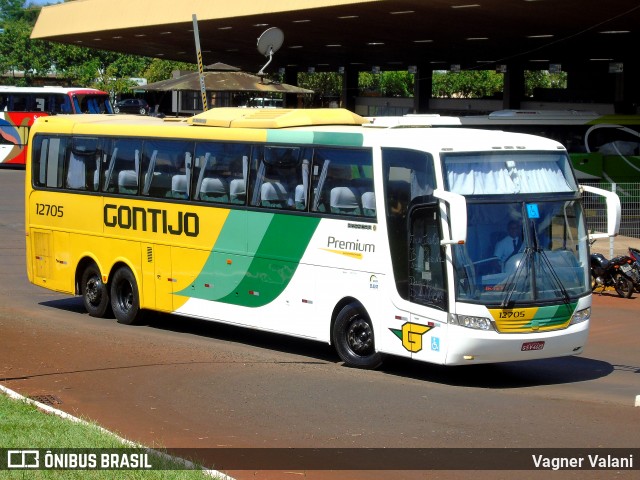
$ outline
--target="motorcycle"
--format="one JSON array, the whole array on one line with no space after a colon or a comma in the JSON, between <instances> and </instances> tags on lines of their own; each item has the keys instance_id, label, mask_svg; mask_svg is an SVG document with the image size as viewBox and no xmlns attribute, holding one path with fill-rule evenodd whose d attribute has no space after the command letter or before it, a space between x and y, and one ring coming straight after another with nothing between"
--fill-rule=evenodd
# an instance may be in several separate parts
<instances>
[{"instance_id":1,"label":"motorcycle","mask_svg":"<svg viewBox=\"0 0 640 480\"><path fill-rule=\"evenodd\" d=\"M592 281L592 291L601 286L603 292L606 287L613 287L620 296L626 298L630 298L634 291L636 285L640 285L640 276L638 270L633 268L634 260L627 256L621 256L615 257L610 260L606 259L602 254L594 253L590 258Z\"/></svg>"},{"instance_id":2,"label":"motorcycle","mask_svg":"<svg viewBox=\"0 0 640 480\"><path fill-rule=\"evenodd\" d=\"M628 247L629 257L633 259L634 263L632 266L637 273L640 278L640 250L632 247ZM635 285L636 292L640 292L640 283L636 282Z\"/></svg>"}]
</instances>

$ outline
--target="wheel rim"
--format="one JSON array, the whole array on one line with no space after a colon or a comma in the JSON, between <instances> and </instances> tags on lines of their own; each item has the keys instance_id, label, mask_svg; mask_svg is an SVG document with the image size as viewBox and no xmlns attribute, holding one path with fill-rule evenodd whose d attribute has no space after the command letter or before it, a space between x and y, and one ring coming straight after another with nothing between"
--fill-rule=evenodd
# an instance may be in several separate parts
<instances>
[{"instance_id":1,"label":"wheel rim","mask_svg":"<svg viewBox=\"0 0 640 480\"><path fill-rule=\"evenodd\" d=\"M351 322L347 331L347 341L351 350L358 355L363 356L370 354L373 350L374 339L373 338L373 331L370 324L365 320L361 318L358 318Z\"/></svg>"},{"instance_id":2,"label":"wheel rim","mask_svg":"<svg viewBox=\"0 0 640 480\"><path fill-rule=\"evenodd\" d=\"M86 291L85 295L87 299L91 305L99 305L102 299L103 285L101 279L97 276L93 276L88 279L86 286Z\"/></svg>"}]
</instances>

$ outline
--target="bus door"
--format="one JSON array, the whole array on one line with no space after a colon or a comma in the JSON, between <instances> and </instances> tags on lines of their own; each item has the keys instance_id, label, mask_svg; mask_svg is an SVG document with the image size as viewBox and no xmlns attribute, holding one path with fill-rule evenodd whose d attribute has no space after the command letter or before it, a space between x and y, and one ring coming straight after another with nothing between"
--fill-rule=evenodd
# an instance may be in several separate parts
<instances>
[{"instance_id":1,"label":"bus door","mask_svg":"<svg viewBox=\"0 0 640 480\"><path fill-rule=\"evenodd\" d=\"M160 310L169 312L173 310L173 290L171 256L171 247L166 245L150 244L142 244L142 256L142 296L144 299L144 308L154 308Z\"/></svg>"},{"instance_id":2,"label":"bus door","mask_svg":"<svg viewBox=\"0 0 640 480\"><path fill-rule=\"evenodd\" d=\"M408 300L418 306L411 315L409 324L404 327L407 332L403 332L403 346L412 353L412 358L439 363L443 363L446 355L445 344L448 312L448 295L445 248L442 244L442 235L440 209L439 205L433 201L428 204L417 204L408 211L409 223L408 259L409 263Z\"/></svg>"}]
</instances>

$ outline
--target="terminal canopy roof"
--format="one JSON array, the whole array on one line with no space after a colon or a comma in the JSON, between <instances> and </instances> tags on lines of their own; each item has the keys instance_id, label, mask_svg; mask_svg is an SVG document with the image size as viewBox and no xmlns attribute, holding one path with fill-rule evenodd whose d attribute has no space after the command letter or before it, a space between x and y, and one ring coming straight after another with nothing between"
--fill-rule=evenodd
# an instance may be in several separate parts
<instances>
[{"instance_id":1,"label":"terminal canopy roof","mask_svg":"<svg viewBox=\"0 0 640 480\"><path fill-rule=\"evenodd\" d=\"M410 65L431 65L435 69L446 69L452 64L460 64L464 68L477 68L486 65L518 63L545 69L551 63L594 62L611 61L637 65L636 46L640 44L640 3L636 0L480 0L476 1L454 0L241 0L228 1L176 0L83 0L63 3L43 8L32 34L34 38L146 56L196 63L192 15L197 14L204 63L220 61L239 66L245 71L256 72L265 64L265 58L256 50L256 39L269 27L279 27L284 33L284 42L269 67L269 71L284 67L305 71L309 68L331 71L352 66L364 71L378 65L382 70L401 70Z\"/></svg>"}]
</instances>

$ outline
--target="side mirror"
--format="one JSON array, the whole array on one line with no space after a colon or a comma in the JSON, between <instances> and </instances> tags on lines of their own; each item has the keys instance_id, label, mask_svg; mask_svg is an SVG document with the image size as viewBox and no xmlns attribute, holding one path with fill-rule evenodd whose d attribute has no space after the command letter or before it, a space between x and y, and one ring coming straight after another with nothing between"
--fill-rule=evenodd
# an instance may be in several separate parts
<instances>
[{"instance_id":1,"label":"side mirror","mask_svg":"<svg viewBox=\"0 0 640 480\"><path fill-rule=\"evenodd\" d=\"M580 187L582 192L589 192L600 196L605 197L607 208L607 233L595 233L589 234L589 239L592 240L617 236L619 231L621 216L621 206L619 197L616 193L595 187L586 185L581 185Z\"/></svg>"},{"instance_id":2,"label":"side mirror","mask_svg":"<svg viewBox=\"0 0 640 480\"><path fill-rule=\"evenodd\" d=\"M463 244L466 242L467 230L467 214L466 201L463 195L438 189L433 190L433 196L449 204L449 221L451 237L449 240L445 239L441 241L441 245L452 244Z\"/></svg>"}]
</instances>

